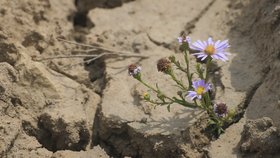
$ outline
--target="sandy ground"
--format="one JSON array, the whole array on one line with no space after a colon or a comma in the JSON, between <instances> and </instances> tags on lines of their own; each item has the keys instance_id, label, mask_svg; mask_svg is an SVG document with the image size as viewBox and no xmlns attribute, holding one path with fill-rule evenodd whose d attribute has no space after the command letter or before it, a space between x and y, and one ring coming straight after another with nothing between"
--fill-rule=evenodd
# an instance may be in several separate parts
<instances>
[{"instance_id":1,"label":"sandy ground","mask_svg":"<svg viewBox=\"0 0 280 158\"><path fill-rule=\"evenodd\" d=\"M279 157L280 145L279 131L280 125L279 117L280 85L279 79L280 21L280 1L228 0L178 0L174 1L162 0L80 0L72 1L40 0L2 1L0 3L0 73L0 157L34 157L101 158L112 157L175 158L183 157L198 158L202 157L223 158L262 157ZM141 96L147 89L127 75L127 66L132 63L141 64L143 78L153 84L157 83L169 96L177 92L168 77L156 71L156 63L158 59L172 55L182 60L176 39L183 30L194 40L207 39L210 35L215 39L229 39L231 56L228 62L216 62L211 74L211 79L215 87L215 101L224 102L231 108L237 109L238 113L235 123L228 127L218 139L211 138L204 129L206 125L205 115L200 111L173 105L169 113L165 107L154 107L141 100ZM90 59L85 55L99 55L103 53L112 53L90 62L84 62ZM195 68L195 58L191 56L191 70ZM86 44L87 45L68 43L63 40Z\"/></svg>"}]
</instances>

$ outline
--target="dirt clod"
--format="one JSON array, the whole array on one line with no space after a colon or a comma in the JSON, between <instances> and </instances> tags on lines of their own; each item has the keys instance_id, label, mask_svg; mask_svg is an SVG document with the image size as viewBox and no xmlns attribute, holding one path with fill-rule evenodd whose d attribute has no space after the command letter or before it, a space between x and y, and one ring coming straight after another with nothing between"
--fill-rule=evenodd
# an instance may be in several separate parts
<instances>
[{"instance_id":1,"label":"dirt clod","mask_svg":"<svg viewBox=\"0 0 280 158\"><path fill-rule=\"evenodd\" d=\"M278 129L274 126L273 122L270 118L266 117L255 120L247 120L246 124L244 126L244 130L242 134L241 143L241 150L244 152L255 152L264 154L265 153L274 153L279 151L280 147L280 137Z\"/></svg>"}]
</instances>

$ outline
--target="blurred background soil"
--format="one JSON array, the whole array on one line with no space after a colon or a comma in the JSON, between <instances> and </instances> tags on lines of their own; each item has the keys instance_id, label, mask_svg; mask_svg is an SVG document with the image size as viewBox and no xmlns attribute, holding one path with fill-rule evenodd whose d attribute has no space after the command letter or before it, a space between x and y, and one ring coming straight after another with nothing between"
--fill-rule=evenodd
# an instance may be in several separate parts
<instances>
[{"instance_id":1,"label":"blurred background soil","mask_svg":"<svg viewBox=\"0 0 280 158\"><path fill-rule=\"evenodd\" d=\"M105 158L109 157L158 158L178 158L182 157L199 158L208 157L215 158L268 157L280 157L280 114L280 0L274 0L140 0L0 0L0 140L0 157L9 158L44 157L61 158ZM167 76L157 72L156 63L158 59L174 55L181 61L181 56L176 39L182 31L191 36L192 40L205 39L211 36L215 39L229 39L231 56L228 62L216 62L211 70L211 77L215 91L215 101L224 102L231 108L237 109L238 114L234 124L230 125L218 139L211 137L205 130L207 119L203 112L173 105L169 113L165 107L154 107L141 100L141 96L147 89L127 75L127 66L132 63L141 64L143 78L153 84L157 83L169 96L178 92ZM195 69L195 58L191 57L191 70ZM90 60L91 55L104 55L95 60Z\"/></svg>"}]
</instances>

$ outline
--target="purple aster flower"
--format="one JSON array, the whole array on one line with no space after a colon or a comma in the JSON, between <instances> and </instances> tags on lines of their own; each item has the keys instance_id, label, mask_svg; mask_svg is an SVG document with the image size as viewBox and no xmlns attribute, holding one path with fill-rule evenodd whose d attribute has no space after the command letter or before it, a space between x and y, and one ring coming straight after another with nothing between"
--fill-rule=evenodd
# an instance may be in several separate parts
<instances>
[{"instance_id":1,"label":"purple aster flower","mask_svg":"<svg viewBox=\"0 0 280 158\"><path fill-rule=\"evenodd\" d=\"M193 84L194 91L188 91L188 93L187 97L191 98L193 100L196 98L200 99L202 98L202 94L203 94L210 90L211 88L209 83L205 83L205 81L203 80L197 80L199 81L194 81Z\"/></svg>"},{"instance_id":2,"label":"purple aster flower","mask_svg":"<svg viewBox=\"0 0 280 158\"><path fill-rule=\"evenodd\" d=\"M226 55L230 55L230 53L225 51L226 49L230 47L230 46L227 39L223 41L219 40L215 42L213 41L211 37L209 37L207 41L204 41L198 40L190 45L190 47L191 49L199 51L200 52L196 53L192 54L197 56L197 58L201 58L201 61L205 60L208 56L211 56L211 58L220 60L225 61L229 60L228 59Z\"/></svg>"},{"instance_id":3,"label":"purple aster flower","mask_svg":"<svg viewBox=\"0 0 280 158\"><path fill-rule=\"evenodd\" d=\"M225 117L228 112L226 104L222 103L218 103L220 104L214 104L214 113L219 117Z\"/></svg>"}]
</instances>

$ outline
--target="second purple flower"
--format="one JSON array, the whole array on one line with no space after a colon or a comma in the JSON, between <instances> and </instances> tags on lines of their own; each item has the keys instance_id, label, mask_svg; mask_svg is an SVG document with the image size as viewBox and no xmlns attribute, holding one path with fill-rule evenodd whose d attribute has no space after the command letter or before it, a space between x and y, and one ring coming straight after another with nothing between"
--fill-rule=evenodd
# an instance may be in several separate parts
<instances>
[{"instance_id":1,"label":"second purple flower","mask_svg":"<svg viewBox=\"0 0 280 158\"><path fill-rule=\"evenodd\" d=\"M186 96L193 100L196 98L199 99L201 99L203 94L210 90L211 88L210 84L209 83L205 83L205 81L203 80L197 80L199 81L194 81L193 84L194 91L188 91L188 95Z\"/></svg>"}]
</instances>

